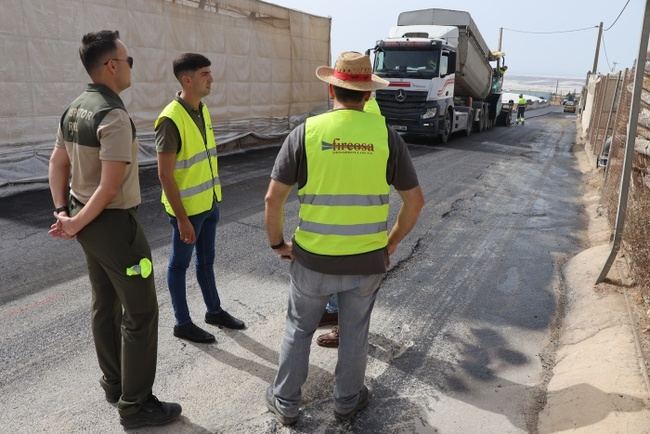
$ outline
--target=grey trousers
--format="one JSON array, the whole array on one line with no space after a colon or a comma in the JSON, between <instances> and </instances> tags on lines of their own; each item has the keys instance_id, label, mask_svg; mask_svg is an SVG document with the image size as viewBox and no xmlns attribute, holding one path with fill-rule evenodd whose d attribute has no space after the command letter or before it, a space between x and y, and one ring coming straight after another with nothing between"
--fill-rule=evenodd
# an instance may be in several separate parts
<instances>
[{"instance_id":1,"label":"grey trousers","mask_svg":"<svg viewBox=\"0 0 650 434\"><path fill-rule=\"evenodd\" d=\"M337 294L339 307L339 334L338 361L336 366L334 395L336 412L347 413L355 407L364 381L368 350L368 336L370 317L383 274L363 275L334 275L320 273L304 267L294 260L290 267L290 286L286 328L281 346L278 372L273 384L273 393L278 407L286 416L296 416L301 402L301 388L307 377L311 342L330 294Z\"/></svg>"}]
</instances>

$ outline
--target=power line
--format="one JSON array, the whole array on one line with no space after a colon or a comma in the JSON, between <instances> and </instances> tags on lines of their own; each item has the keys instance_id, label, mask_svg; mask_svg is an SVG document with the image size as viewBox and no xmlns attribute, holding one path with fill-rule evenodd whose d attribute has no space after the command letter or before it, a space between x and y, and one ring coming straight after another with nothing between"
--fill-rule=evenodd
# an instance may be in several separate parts
<instances>
[{"instance_id":1,"label":"power line","mask_svg":"<svg viewBox=\"0 0 650 434\"><path fill-rule=\"evenodd\" d=\"M591 26L582 28L566 30L552 31L529 31L513 29L504 27L503 29L506 30L519 33L538 34L556 34L565 33L578 32L582 31L591 30L600 26Z\"/></svg>"},{"instance_id":2,"label":"power line","mask_svg":"<svg viewBox=\"0 0 650 434\"><path fill-rule=\"evenodd\" d=\"M580 28L574 29L565 30L549 31L531 31L523 30L508 28L504 27L503 29L508 31L520 33L535 34L556 34L577 32L590 30L594 28L598 28L600 26L591 26L589 27ZM604 31L610 30L617 22L628 5L631 0L627 0L625 4L615 19Z\"/></svg>"},{"instance_id":3,"label":"power line","mask_svg":"<svg viewBox=\"0 0 650 434\"><path fill-rule=\"evenodd\" d=\"M626 8L630 1L631 0L627 0L627 1L618 15L612 24L603 31L607 31L611 29L616 23Z\"/></svg>"},{"instance_id":4,"label":"power line","mask_svg":"<svg viewBox=\"0 0 650 434\"><path fill-rule=\"evenodd\" d=\"M610 72L614 71L610 64L608 56L606 47L605 42L604 34L603 33L602 38L603 49L606 61Z\"/></svg>"}]
</instances>

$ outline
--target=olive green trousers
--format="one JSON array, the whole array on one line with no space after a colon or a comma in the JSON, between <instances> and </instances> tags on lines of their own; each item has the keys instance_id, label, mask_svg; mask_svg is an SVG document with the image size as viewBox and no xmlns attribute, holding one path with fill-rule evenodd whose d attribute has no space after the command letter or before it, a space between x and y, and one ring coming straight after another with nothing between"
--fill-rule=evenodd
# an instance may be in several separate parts
<instances>
[{"instance_id":1,"label":"olive green trousers","mask_svg":"<svg viewBox=\"0 0 650 434\"><path fill-rule=\"evenodd\" d=\"M77 238L85 253L92 290L92 329L99 365L103 375L100 383L108 395L119 397L118 406L121 415L134 414L151 393L156 371L157 356L158 306L153 273L150 267L139 267L143 262L151 264L151 251L135 209L107 209L77 234ZM71 215L77 214L82 205L72 200ZM140 272L142 268L149 270Z\"/></svg>"}]
</instances>

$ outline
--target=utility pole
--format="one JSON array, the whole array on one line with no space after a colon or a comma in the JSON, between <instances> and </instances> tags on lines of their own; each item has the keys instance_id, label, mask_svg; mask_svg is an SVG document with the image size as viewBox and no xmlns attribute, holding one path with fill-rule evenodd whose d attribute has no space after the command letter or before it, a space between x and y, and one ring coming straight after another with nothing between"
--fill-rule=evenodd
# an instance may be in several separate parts
<instances>
[{"instance_id":1,"label":"utility pole","mask_svg":"<svg viewBox=\"0 0 650 434\"><path fill-rule=\"evenodd\" d=\"M498 51L501 51L502 49L503 31L503 27L500 27L499 32L499 38L498 47Z\"/></svg>"},{"instance_id":2,"label":"utility pole","mask_svg":"<svg viewBox=\"0 0 650 434\"><path fill-rule=\"evenodd\" d=\"M614 72L617 64L619 63L615 61L612 61L612 66L613 64L611 72Z\"/></svg>"},{"instance_id":3,"label":"utility pole","mask_svg":"<svg viewBox=\"0 0 650 434\"><path fill-rule=\"evenodd\" d=\"M595 54L594 61L592 69L592 74L596 74L597 73L599 54L601 41L602 37L603 27L603 22L600 22L599 27L597 42Z\"/></svg>"},{"instance_id":4,"label":"utility pole","mask_svg":"<svg viewBox=\"0 0 650 434\"><path fill-rule=\"evenodd\" d=\"M648 44L648 39L650 35L650 0L646 0L638 56L636 60L634 81L630 111L628 123L624 158L623 165L623 172L621 176L621 184L616 218L614 238L611 251L601 272L595 283L600 283L604 281L615 259L621 244L626 213L632 167L632 165L635 155L635 143L643 83Z\"/></svg>"},{"instance_id":5,"label":"utility pole","mask_svg":"<svg viewBox=\"0 0 650 434\"><path fill-rule=\"evenodd\" d=\"M500 27L499 30L499 34L498 51L501 52L502 48L503 31L503 27ZM500 69L501 63L501 58L500 56L498 60L497 58L497 69Z\"/></svg>"}]
</instances>

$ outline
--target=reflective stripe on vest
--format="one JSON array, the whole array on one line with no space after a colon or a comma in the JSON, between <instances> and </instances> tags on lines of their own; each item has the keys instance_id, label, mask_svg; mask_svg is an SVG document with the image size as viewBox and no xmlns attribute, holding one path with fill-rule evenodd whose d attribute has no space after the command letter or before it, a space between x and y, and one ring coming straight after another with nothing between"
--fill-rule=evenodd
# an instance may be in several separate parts
<instances>
[{"instance_id":1,"label":"reflective stripe on vest","mask_svg":"<svg viewBox=\"0 0 650 434\"><path fill-rule=\"evenodd\" d=\"M307 222L300 220L299 226L302 230L327 235L363 235L374 234L387 231L387 222L361 224L339 225L327 224L311 222Z\"/></svg>"},{"instance_id":2,"label":"reflective stripe on vest","mask_svg":"<svg viewBox=\"0 0 650 434\"><path fill-rule=\"evenodd\" d=\"M214 148L209 150L206 154L206 152L200 153L194 156L187 160L181 160L176 162L175 169L186 169L199 162L208 159L208 154L212 157L217 157L217 150L218 149Z\"/></svg>"},{"instance_id":3,"label":"reflective stripe on vest","mask_svg":"<svg viewBox=\"0 0 650 434\"><path fill-rule=\"evenodd\" d=\"M338 110L309 118L305 121L305 147L307 166L307 183L297 192L300 203L300 221L295 234L295 241L301 248L315 254L335 256L353 255L383 249L387 244L387 232L390 188L386 180L386 171L389 153L387 128L383 117L355 110Z\"/></svg>"},{"instance_id":4,"label":"reflective stripe on vest","mask_svg":"<svg viewBox=\"0 0 650 434\"><path fill-rule=\"evenodd\" d=\"M178 187L183 206L188 216L195 215L212 209L215 196L217 201L221 201L221 188L218 170L217 150L209 112L204 103L202 107L202 114L205 124L205 143L200 130L182 105L178 101L174 100L164 108L154 123L155 128L164 117L172 120L178 129L181 140L181 148L176 157L176 163L173 174ZM167 213L171 215L175 214L163 190L161 200Z\"/></svg>"},{"instance_id":5,"label":"reflective stripe on vest","mask_svg":"<svg viewBox=\"0 0 650 434\"><path fill-rule=\"evenodd\" d=\"M196 186L179 191L181 198L188 198L195 195L211 189L213 185L220 185L219 177L215 177L211 180L203 183ZM190 215L195 215L193 214L187 214Z\"/></svg>"},{"instance_id":6,"label":"reflective stripe on vest","mask_svg":"<svg viewBox=\"0 0 650 434\"><path fill-rule=\"evenodd\" d=\"M381 205L389 203L389 195L363 195L359 194L337 195L328 194L324 195L307 194L299 196L300 203L315 205L340 206L362 206Z\"/></svg>"}]
</instances>

